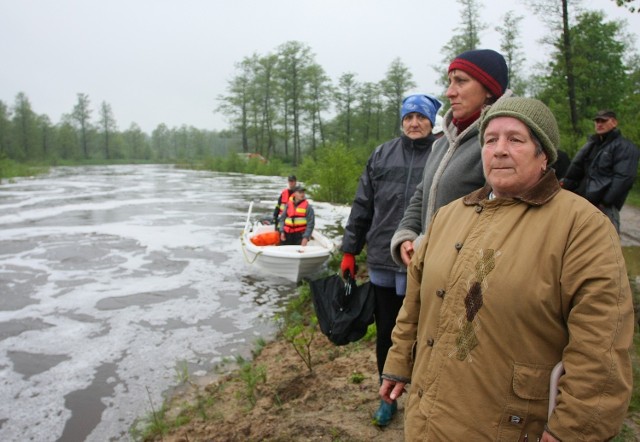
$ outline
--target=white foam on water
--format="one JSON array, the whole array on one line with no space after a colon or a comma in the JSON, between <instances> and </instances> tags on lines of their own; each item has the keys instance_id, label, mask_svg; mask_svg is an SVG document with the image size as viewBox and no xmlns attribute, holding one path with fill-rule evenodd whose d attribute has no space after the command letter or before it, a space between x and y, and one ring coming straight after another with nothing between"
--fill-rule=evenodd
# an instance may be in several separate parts
<instances>
[{"instance_id":1,"label":"white foam on water","mask_svg":"<svg viewBox=\"0 0 640 442\"><path fill-rule=\"evenodd\" d=\"M272 331L270 320L282 299L295 290L294 284L253 275L240 250L239 237L245 222L248 200L259 201L253 209L271 213L283 183L283 179L179 170L164 166L116 166L89 168L55 168L50 175L0 185L0 365L0 440L55 440L60 438L73 415L64 398L87 389L95 406L106 407L86 440L123 439L134 420L151 412L150 397L157 410L162 402L162 393L177 383L176 367L182 360L208 369L232 352L247 352L256 338ZM318 229L346 220L350 208L314 202ZM20 355L55 356L55 362L28 370L15 364ZM107 363L116 367L103 386L96 386L96 373ZM8 324L28 324L16 333Z\"/></svg>"}]
</instances>

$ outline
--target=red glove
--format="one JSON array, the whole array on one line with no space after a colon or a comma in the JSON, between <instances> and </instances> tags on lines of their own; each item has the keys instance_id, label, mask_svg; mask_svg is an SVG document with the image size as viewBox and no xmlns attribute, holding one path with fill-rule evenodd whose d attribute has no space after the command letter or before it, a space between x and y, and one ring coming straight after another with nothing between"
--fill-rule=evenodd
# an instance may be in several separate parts
<instances>
[{"instance_id":1,"label":"red glove","mask_svg":"<svg viewBox=\"0 0 640 442\"><path fill-rule=\"evenodd\" d=\"M345 277L345 272L349 271L352 278L355 278L356 273L355 266L355 255L348 253L344 253L344 255L340 267L343 277Z\"/></svg>"}]
</instances>

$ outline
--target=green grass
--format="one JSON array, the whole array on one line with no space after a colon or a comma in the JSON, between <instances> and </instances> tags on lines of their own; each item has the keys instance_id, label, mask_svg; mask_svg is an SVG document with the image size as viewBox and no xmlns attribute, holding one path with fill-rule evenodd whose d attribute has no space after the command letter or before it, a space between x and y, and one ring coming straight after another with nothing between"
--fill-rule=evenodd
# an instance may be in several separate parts
<instances>
[{"instance_id":1,"label":"green grass","mask_svg":"<svg viewBox=\"0 0 640 442\"><path fill-rule=\"evenodd\" d=\"M635 207L640 207L640 184L636 184L631 190L625 202L627 204L631 205Z\"/></svg>"},{"instance_id":2,"label":"green grass","mask_svg":"<svg viewBox=\"0 0 640 442\"><path fill-rule=\"evenodd\" d=\"M20 163L0 156L0 183L4 180L9 180L16 177L25 177L32 176L48 172L48 166L33 164Z\"/></svg>"}]
</instances>

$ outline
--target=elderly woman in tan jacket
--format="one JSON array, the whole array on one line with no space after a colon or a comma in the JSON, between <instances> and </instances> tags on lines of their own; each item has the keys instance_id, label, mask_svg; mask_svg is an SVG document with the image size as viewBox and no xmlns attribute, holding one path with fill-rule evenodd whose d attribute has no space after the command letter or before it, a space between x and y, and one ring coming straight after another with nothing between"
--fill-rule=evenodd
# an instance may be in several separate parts
<instances>
[{"instance_id":1,"label":"elderly woman in tan jacket","mask_svg":"<svg viewBox=\"0 0 640 442\"><path fill-rule=\"evenodd\" d=\"M632 377L629 353L634 328L631 292L617 233L605 215L584 199L560 187L554 173L546 166L556 160L559 133L555 119L545 104L530 98L506 98L489 109L481 122L482 161L487 184L482 188L440 209L434 216L426 236L408 268L408 289L392 335L393 344L384 368L380 394L384 401L396 400L411 383L405 406L405 440L593 441L610 439L619 431L630 401ZM557 404L549 416L550 372L560 360L565 370L558 383Z\"/></svg>"}]
</instances>

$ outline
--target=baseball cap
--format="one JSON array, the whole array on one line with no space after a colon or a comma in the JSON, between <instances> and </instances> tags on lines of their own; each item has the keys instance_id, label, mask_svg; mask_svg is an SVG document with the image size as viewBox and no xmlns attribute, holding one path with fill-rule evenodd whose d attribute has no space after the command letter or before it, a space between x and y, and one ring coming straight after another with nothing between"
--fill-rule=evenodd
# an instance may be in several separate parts
<instances>
[{"instance_id":1,"label":"baseball cap","mask_svg":"<svg viewBox=\"0 0 640 442\"><path fill-rule=\"evenodd\" d=\"M596 114L593 118L593 120L607 120L611 118L616 118L616 115L614 111L605 109L606 110L601 110L596 113Z\"/></svg>"}]
</instances>

